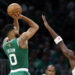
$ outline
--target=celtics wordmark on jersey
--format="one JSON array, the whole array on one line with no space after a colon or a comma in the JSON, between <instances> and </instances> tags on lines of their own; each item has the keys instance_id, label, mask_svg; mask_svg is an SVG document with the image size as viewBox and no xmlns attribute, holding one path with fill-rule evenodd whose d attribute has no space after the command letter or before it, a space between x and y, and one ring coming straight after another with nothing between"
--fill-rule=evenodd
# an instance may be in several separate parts
<instances>
[{"instance_id":1,"label":"celtics wordmark on jersey","mask_svg":"<svg viewBox=\"0 0 75 75\"><path fill-rule=\"evenodd\" d=\"M28 49L23 49L19 47L18 43L18 39L16 39L18 38L14 39L8 42L6 42L8 41L4 42L3 47L4 51L8 58L10 62L10 69L13 70L21 68L28 68L29 64L28 66Z\"/></svg>"}]
</instances>

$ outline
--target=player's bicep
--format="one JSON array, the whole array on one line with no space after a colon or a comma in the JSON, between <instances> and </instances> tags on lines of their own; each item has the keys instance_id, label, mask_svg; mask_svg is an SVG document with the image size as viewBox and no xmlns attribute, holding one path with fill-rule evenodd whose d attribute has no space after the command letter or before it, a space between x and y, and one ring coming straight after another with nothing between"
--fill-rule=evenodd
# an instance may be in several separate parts
<instances>
[{"instance_id":1,"label":"player's bicep","mask_svg":"<svg viewBox=\"0 0 75 75\"><path fill-rule=\"evenodd\" d=\"M32 38L37 31L37 29L32 27L30 27L27 32L27 37L28 39Z\"/></svg>"},{"instance_id":2,"label":"player's bicep","mask_svg":"<svg viewBox=\"0 0 75 75\"><path fill-rule=\"evenodd\" d=\"M21 36L22 39L25 40L29 40L32 36L33 38L33 36L37 31L38 30L32 27L31 27L26 31L28 32L24 32Z\"/></svg>"},{"instance_id":3,"label":"player's bicep","mask_svg":"<svg viewBox=\"0 0 75 75\"><path fill-rule=\"evenodd\" d=\"M28 40L27 33L28 32L23 32L25 33L22 33L18 39L18 46L21 46L19 47L24 48L27 40Z\"/></svg>"},{"instance_id":4,"label":"player's bicep","mask_svg":"<svg viewBox=\"0 0 75 75\"><path fill-rule=\"evenodd\" d=\"M21 47L25 44L27 40L29 40L36 32L38 30L32 27L30 27L27 31L27 32L22 33L20 37L19 36L19 41L18 42Z\"/></svg>"},{"instance_id":5,"label":"player's bicep","mask_svg":"<svg viewBox=\"0 0 75 75\"><path fill-rule=\"evenodd\" d=\"M22 42L28 39L28 35L27 32L25 32L21 34L19 38L18 38L20 42Z\"/></svg>"},{"instance_id":6,"label":"player's bicep","mask_svg":"<svg viewBox=\"0 0 75 75\"><path fill-rule=\"evenodd\" d=\"M20 37L18 37L22 40L29 40L36 32L36 30L32 28L29 28L27 31L27 32L22 33Z\"/></svg>"}]
</instances>

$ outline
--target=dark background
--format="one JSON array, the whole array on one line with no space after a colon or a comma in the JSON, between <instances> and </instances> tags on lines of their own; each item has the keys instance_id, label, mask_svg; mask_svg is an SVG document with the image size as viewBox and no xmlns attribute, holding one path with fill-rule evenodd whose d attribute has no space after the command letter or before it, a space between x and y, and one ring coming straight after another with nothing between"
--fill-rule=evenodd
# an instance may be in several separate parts
<instances>
[{"instance_id":1,"label":"dark background","mask_svg":"<svg viewBox=\"0 0 75 75\"><path fill-rule=\"evenodd\" d=\"M47 30L45 28L43 24L42 17L41 19L42 12L46 17L48 22L51 26L63 39L68 48L72 49L74 52L75 48L75 1L73 0L0 0L0 62L3 62L1 63L0 64L0 65L4 64L3 67L0 67L0 73L1 73L0 75L7 75L7 74L9 70L7 72L8 67L5 61L7 61L7 58L3 51L3 49L1 47L2 41L4 37L4 36L1 32L5 25L9 23L13 23L13 19L8 16L7 11L7 9L6 11L8 5L14 2L16 2L18 3L22 6L23 12L22 14L30 18L36 22L40 27L39 31L36 34L33 38L29 40L29 64L30 64L29 68L31 75L42 75L40 74L44 73L44 68L50 64L53 64L56 68L56 75L71 75L71 69L69 63L67 59L60 50L55 44L53 41L52 37L51 36ZM21 33L27 30L28 29L28 25L24 22L21 20L19 20L20 26L20 33ZM5 69L6 66L7 69ZM2 68L4 67L4 69Z\"/></svg>"}]
</instances>

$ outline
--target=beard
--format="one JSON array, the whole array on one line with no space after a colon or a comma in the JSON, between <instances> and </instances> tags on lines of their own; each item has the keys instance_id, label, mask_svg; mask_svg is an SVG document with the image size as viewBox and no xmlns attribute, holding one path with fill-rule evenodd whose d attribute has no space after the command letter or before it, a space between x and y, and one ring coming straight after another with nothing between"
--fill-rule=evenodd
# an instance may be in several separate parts
<instances>
[{"instance_id":1,"label":"beard","mask_svg":"<svg viewBox=\"0 0 75 75\"><path fill-rule=\"evenodd\" d=\"M14 35L16 36L17 39L20 35L21 34L19 34Z\"/></svg>"}]
</instances>

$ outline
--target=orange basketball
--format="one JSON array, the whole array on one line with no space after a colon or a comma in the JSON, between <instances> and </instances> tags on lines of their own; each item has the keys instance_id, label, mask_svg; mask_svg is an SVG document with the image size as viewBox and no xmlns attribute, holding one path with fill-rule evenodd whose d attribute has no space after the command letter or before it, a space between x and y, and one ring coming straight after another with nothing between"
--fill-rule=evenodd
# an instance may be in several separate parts
<instances>
[{"instance_id":1,"label":"orange basketball","mask_svg":"<svg viewBox=\"0 0 75 75\"><path fill-rule=\"evenodd\" d=\"M12 17L12 15L13 15L18 12L20 15L22 13L22 9L21 6L17 3L13 3L9 5L7 9L7 11L8 15Z\"/></svg>"}]
</instances>

